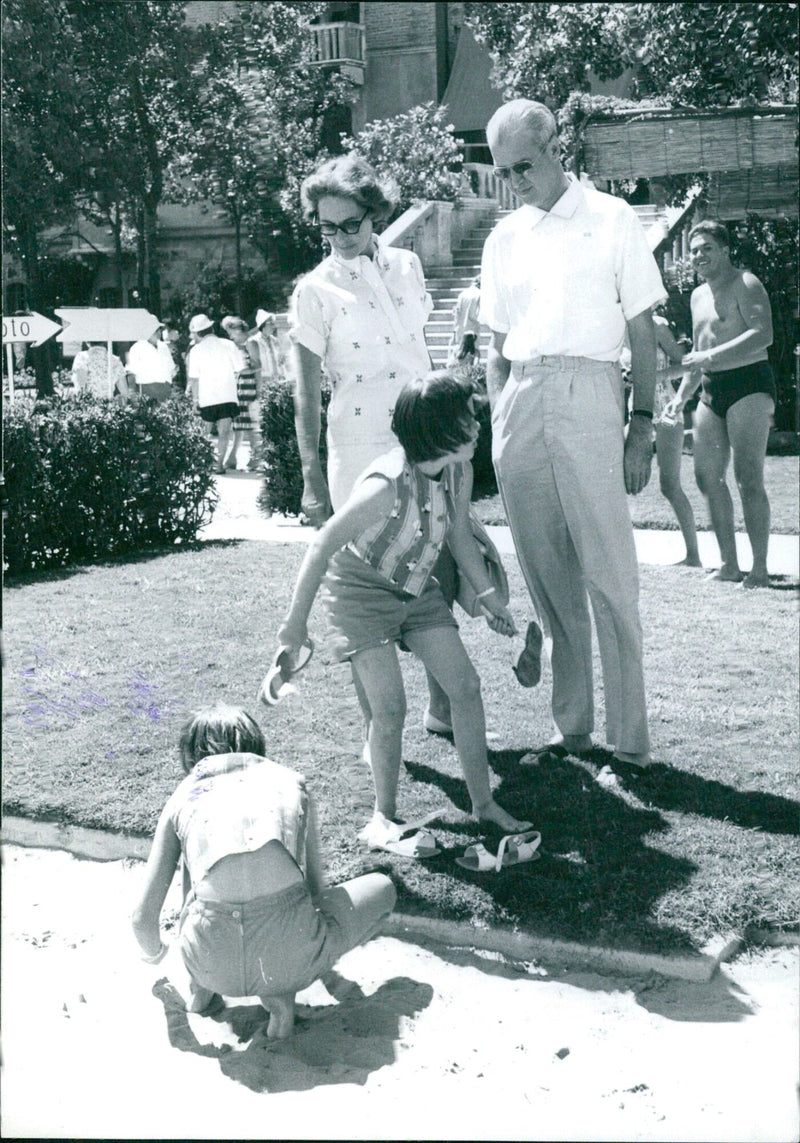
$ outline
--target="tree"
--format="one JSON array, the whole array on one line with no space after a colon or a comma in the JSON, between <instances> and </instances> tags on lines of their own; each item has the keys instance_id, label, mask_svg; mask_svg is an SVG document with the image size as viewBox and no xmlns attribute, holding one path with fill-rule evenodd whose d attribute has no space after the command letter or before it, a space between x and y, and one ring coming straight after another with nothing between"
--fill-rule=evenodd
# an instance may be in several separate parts
<instances>
[{"instance_id":1,"label":"tree","mask_svg":"<svg viewBox=\"0 0 800 1143\"><path fill-rule=\"evenodd\" d=\"M711 107L754 102L796 103L798 94L797 3L639 3L626 6L626 23L637 49L638 76L635 95L664 95L676 106Z\"/></svg>"},{"instance_id":2,"label":"tree","mask_svg":"<svg viewBox=\"0 0 800 1143\"><path fill-rule=\"evenodd\" d=\"M460 171L464 153L453 135L453 126L447 123L447 109L428 103L412 108L407 112L388 119L370 121L355 137L342 140L345 146L358 152L382 175L392 178L399 186L401 194L399 208L404 211L414 200L435 199L452 202L457 198L461 184Z\"/></svg>"},{"instance_id":3,"label":"tree","mask_svg":"<svg viewBox=\"0 0 800 1143\"><path fill-rule=\"evenodd\" d=\"M3 58L2 81L2 111L3 231L10 248L18 253L26 273L31 306L41 306L39 265L41 233L48 227L67 223L74 215L83 159L78 128L77 94L72 65L72 42L64 5L56 0L45 6L38 0L5 0L2 11Z\"/></svg>"},{"instance_id":4,"label":"tree","mask_svg":"<svg viewBox=\"0 0 800 1143\"><path fill-rule=\"evenodd\" d=\"M140 286L146 286L149 305L158 313L161 305L159 261L157 247L157 209L164 195L166 170L173 157L183 149L198 95L196 37L185 24L185 4L168 0L139 0L133 4L118 0L104 0L101 19L94 0L63 0L76 38L75 62L79 92L82 135L91 160L86 166L84 189L110 223L121 255L120 236L127 215L138 233Z\"/></svg>"},{"instance_id":5,"label":"tree","mask_svg":"<svg viewBox=\"0 0 800 1143\"><path fill-rule=\"evenodd\" d=\"M239 307L242 290L241 248L243 236L280 270L307 260L310 265L318 251L299 209L299 184L322 153L328 113L353 101L356 91L354 85L335 71L326 70L313 64L309 24L325 12L323 3L289 2L265 4L252 0L230 5L230 17L210 32L202 72L202 87L190 146L173 171L181 196L209 198L235 230Z\"/></svg>"},{"instance_id":6,"label":"tree","mask_svg":"<svg viewBox=\"0 0 800 1143\"><path fill-rule=\"evenodd\" d=\"M556 112L573 91L589 91L591 70L601 80L615 79L634 61L626 36L626 5L617 3L469 3L465 4L465 19L479 43L488 48L493 60L492 83L502 90L507 99L523 97L539 100Z\"/></svg>"}]
</instances>

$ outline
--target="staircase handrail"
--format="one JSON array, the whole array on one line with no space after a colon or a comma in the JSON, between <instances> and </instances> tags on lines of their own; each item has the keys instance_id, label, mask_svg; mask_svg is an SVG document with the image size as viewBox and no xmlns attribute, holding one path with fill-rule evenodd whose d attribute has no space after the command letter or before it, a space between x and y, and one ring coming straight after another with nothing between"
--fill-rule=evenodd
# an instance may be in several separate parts
<instances>
[{"instance_id":1,"label":"staircase handrail","mask_svg":"<svg viewBox=\"0 0 800 1143\"><path fill-rule=\"evenodd\" d=\"M390 246L401 246L411 238L433 211L435 205L434 201L418 201L408 208L382 232L381 239L384 244Z\"/></svg>"},{"instance_id":2,"label":"staircase handrail","mask_svg":"<svg viewBox=\"0 0 800 1143\"><path fill-rule=\"evenodd\" d=\"M503 209L515 209L518 204L508 183L497 178L494 173L494 168L488 164L465 162L463 168L471 182L474 191L477 197L495 199Z\"/></svg>"}]
</instances>

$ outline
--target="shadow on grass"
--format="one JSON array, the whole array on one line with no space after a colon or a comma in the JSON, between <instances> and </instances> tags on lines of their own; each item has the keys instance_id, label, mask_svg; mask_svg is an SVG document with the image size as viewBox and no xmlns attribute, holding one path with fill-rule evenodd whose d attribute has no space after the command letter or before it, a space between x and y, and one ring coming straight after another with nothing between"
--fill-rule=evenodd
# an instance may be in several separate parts
<instances>
[{"instance_id":1,"label":"shadow on grass","mask_svg":"<svg viewBox=\"0 0 800 1143\"><path fill-rule=\"evenodd\" d=\"M217 539L205 541L199 540L135 552L123 553L116 556L99 558L95 561L62 567L46 568L23 573L9 574L4 578L4 587L8 589L19 588L34 584L67 581L77 576L84 575L102 567L116 567L148 563L166 556L198 552L213 548L232 548L251 541L241 539Z\"/></svg>"},{"instance_id":2,"label":"shadow on grass","mask_svg":"<svg viewBox=\"0 0 800 1143\"><path fill-rule=\"evenodd\" d=\"M395 1061L404 1020L416 1015L432 1002L433 987L402 976L387 981L368 997L358 985L338 975L339 989L350 985L338 1004L319 1006L298 1004L293 1037L283 1041L271 1041L265 1036L269 1015L259 1004L237 1005L205 1017L189 1017L179 993L165 977L157 981L152 992L163 1004L170 1045L178 1050L218 1060L221 1073L255 1092L307 1091L320 1086L345 1083L365 1085L371 1073ZM213 1021L217 1026L209 1035L215 1042L202 1043L194 1029ZM227 1039L219 1044L220 1034Z\"/></svg>"},{"instance_id":3,"label":"shadow on grass","mask_svg":"<svg viewBox=\"0 0 800 1143\"><path fill-rule=\"evenodd\" d=\"M640 800L665 810L674 810L727 821L747 829L756 829L772 833L795 835L800 834L800 803L782 796L755 790L739 790L718 781L704 778L691 772L655 763L651 768L639 774L617 769L617 776L623 787L636 795ZM596 747L586 758L599 766L611 764L613 756L610 751Z\"/></svg>"},{"instance_id":4,"label":"shadow on grass","mask_svg":"<svg viewBox=\"0 0 800 1143\"><path fill-rule=\"evenodd\" d=\"M687 883L698 866L652 847L646 839L669 829L667 821L655 810L634 806L625 798L598 785L582 763L567 758L529 767L518 764L525 751L503 751L489 754L492 767L502 780L494 795L503 807L521 818L532 820L543 837L540 860L504 870L501 875L473 873L454 863L464 844L460 842L426 865L448 875L447 910L450 916L474 916L476 884L491 900L494 922L514 923L541 936L657 952L694 949L690 936L677 928L658 924L652 917L657 900ZM469 814L469 801L464 782L423 764L406 762L406 770L414 780L439 787L458 808ZM413 872L407 877L404 870L400 889L402 908L430 915L441 915L440 905L426 893L426 883ZM484 837L489 849L495 848L499 837L475 824L450 828ZM436 826L439 836L449 828Z\"/></svg>"}]
</instances>

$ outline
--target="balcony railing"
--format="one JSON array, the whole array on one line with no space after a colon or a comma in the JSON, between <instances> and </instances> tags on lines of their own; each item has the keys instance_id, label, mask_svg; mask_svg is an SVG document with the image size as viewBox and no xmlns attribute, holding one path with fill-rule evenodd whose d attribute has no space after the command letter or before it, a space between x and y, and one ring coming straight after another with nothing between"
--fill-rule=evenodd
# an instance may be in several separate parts
<instances>
[{"instance_id":1,"label":"balcony railing","mask_svg":"<svg viewBox=\"0 0 800 1143\"><path fill-rule=\"evenodd\" d=\"M363 25L347 22L311 25L312 41L312 61L321 65L341 63L364 65L364 29Z\"/></svg>"}]
</instances>

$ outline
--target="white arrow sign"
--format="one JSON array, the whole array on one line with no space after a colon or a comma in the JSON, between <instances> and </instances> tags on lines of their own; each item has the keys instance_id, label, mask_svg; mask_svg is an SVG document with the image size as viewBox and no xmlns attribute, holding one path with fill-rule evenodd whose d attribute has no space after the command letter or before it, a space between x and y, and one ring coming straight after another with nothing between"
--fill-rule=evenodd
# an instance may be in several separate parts
<instances>
[{"instance_id":1,"label":"white arrow sign","mask_svg":"<svg viewBox=\"0 0 800 1143\"><path fill-rule=\"evenodd\" d=\"M122 309L88 307L84 308L64 308L55 310L56 315L63 321L64 328L56 339L60 342L78 343L83 342L132 342L150 337L161 324L158 318L145 309Z\"/></svg>"},{"instance_id":2,"label":"white arrow sign","mask_svg":"<svg viewBox=\"0 0 800 1143\"><path fill-rule=\"evenodd\" d=\"M40 345L55 334L61 332L61 327L55 322L36 312L2 318L2 337L3 343L30 343L35 347Z\"/></svg>"}]
</instances>

